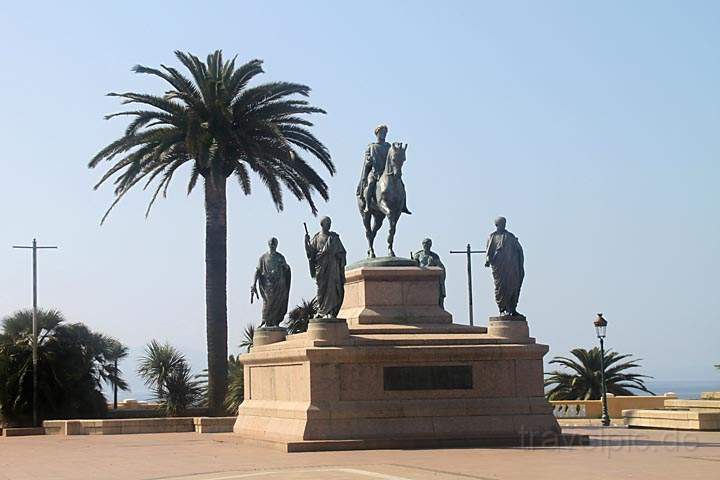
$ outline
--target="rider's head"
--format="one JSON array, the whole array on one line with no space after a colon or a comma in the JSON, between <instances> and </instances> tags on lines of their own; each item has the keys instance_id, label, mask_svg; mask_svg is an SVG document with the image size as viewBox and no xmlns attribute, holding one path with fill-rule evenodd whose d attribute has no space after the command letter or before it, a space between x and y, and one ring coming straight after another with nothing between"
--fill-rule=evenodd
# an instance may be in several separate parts
<instances>
[{"instance_id":1,"label":"rider's head","mask_svg":"<svg viewBox=\"0 0 720 480\"><path fill-rule=\"evenodd\" d=\"M425 238L422 242L423 251L429 252L432 246L432 240L429 238Z\"/></svg>"},{"instance_id":2,"label":"rider's head","mask_svg":"<svg viewBox=\"0 0 720 480\"><path fill-rule=\"evenodd\" d=\"M501 216L497 217L494 223L497 228L497 231L501 232L505 231L506 225L507 222L505 217Z\"/></svg>"},{"instance_id":3,"label":"rider's head","mask_svg":"<svg viewBox=\"0 0 720 480\"><path fill-rule=\"evenodd\" d=\"M384 142L388 131L388 127L386 125L382 124L375 128L374 132L378 139L378 141L380 141Z\"/></svg>"},{"instance_id":4,"label":"rider's head","mask_svg":"<svg viewBox=\"0 0 720 480\"><path fill-rule=\"evenodd\" d=\"M325 216L321 218L320 222L321 228L324 233L328 233L330 231L331 225L331 221L330 217Z\"/></svg>"},{"instance_id":5,"label":"rider's head","mask_svg":"<svg viewBox=\"0 0 720 480\"><path fill-rule=\"evenodd\" d=\"M271 252L275 252L277 248L278 242L277 238L273 237L268 241L268 245Z\"/></svg>"}]
</instances>

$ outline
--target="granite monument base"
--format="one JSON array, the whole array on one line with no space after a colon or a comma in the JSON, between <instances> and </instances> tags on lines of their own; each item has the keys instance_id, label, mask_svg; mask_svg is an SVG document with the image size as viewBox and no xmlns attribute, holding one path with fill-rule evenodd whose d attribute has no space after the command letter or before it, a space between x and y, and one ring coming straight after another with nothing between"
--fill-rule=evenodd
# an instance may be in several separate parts
<instances>
[{"instance_id":1,"label":"granite monument base","mask_svg":"<svg viewBox=\"0 0 720 480\"><path fill-rule=\"evenodd\" d=\"M348 285L340 319L312 319L306 333L290 335L284 340L257 346L240 358L245 368L245 399L239 410L233 431L246 441L292 451L432 447L587 444L587 437L563 435L544 394L542 357L549 349L529 337L524 319L511 326L490 324L490 329L452 324L450 314L437 305L439 269L412 267L363 268L347 271Z\"/></svg>"}]
</instances>

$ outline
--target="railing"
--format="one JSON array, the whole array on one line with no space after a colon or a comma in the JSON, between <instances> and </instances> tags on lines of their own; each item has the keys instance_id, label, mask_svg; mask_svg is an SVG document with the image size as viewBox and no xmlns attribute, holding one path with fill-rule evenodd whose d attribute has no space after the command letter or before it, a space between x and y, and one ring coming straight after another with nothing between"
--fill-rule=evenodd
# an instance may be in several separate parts
<instances>
[{"instance_id":1,"label":"railing","mask_svg":"<svg viewBox=\"0 0 720 480\"><path fill-rule=\"evenodd\" d=\"M608 395L608 413L611 418L622 418L622 410L629 409L662 409L666 399L677 399L676 395L671 393L660 396L618 396ZM553 407L553 413L558 418L600 418L602 414L602 404L601 400L560 400L549 402Z\"/></svg>"},{"instance_id":2,"label":"railing","mask_svg":"<svg viewBox=\"0 0 720 480\"><path fill-rule=\"evenodd\" d=\"M552 401L550 402L553 407L553 413L558 418L591 418L600 417L601 413L601 407L600 402L595 400L578 400L574 401ZM595 408L600 406L600 408Z\"/></svg>"}]
</instances>

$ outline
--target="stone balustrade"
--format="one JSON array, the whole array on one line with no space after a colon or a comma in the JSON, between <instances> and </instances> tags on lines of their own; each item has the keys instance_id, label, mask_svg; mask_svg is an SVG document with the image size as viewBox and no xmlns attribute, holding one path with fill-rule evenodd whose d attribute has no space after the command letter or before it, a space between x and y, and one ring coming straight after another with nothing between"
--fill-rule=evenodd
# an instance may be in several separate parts
<instances>
[{"instance_id":1,"label":"stone balustrade","mask_svg":"<svg viewBox=\"0 0 720 480\"><path fill-rule=\"evenodd\" d=\"M608 395L608 413L611 418L622 418L622 411L630 409L656 409L665 407L665 400L676 399L676 395L671 393L660 396L618 396ZM566 400L564 401L550 401L554 413L557 418L600 418L602 414L602 400Z\"/></svg>"}]
</instances>

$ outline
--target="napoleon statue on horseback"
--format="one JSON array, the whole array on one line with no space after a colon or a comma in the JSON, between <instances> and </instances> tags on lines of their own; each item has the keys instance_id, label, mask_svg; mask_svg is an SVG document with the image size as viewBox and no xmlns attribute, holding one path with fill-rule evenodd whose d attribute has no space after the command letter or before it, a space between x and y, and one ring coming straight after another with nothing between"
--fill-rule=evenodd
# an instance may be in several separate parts
<instances>
[{"instance_id":1,"label":"napoleon statue on horseback","mask_svg":"<svg viewBox=\"0 0 720 480\"><path fill-rule=\"evenodd\" d=\"M375 258L374 239L387 216L390 224L388 239L388 256L394 257L393 244L397 221L402 213L411 214L406 205L406 193L402 178L402 168L405 161L405 153L407 149L407 144L397 143L389 144L386 140L388 129L386 125L379 125L374 132L377 138L376 142L370 144L365 151L363 166L360 180L356 193L358 204L365 228L368 242L368 257Z\"/></svg>"}]
</instances>

